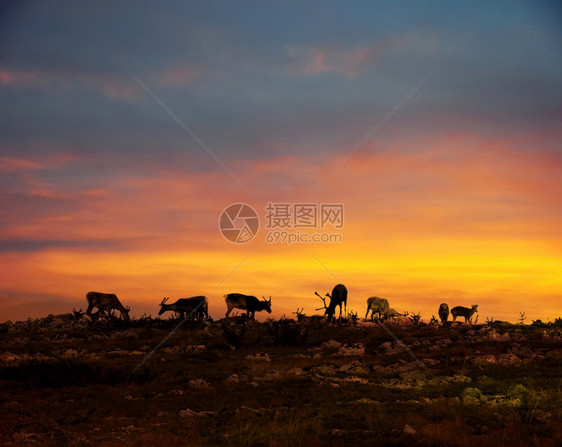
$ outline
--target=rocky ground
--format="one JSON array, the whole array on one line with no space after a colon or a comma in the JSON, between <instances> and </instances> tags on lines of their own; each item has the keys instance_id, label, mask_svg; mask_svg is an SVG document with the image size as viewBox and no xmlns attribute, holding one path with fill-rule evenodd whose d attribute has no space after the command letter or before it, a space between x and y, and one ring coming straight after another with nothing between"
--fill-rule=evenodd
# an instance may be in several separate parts
<instances>
[{"instance_id":1,"label":"rocky ground","mask_svg":"<svg viewBox=\"0 0 562 447\"><path fill-rule=\"evenodd\" d=\"M281 445L372 445L515 446L522 445L559 446L562 441L562 326L558 324L512 325L508 324L389 327L423 365L415 360L376 323L342 326L315 323L308 325L286 320L250 324L241 322L189 322L172 335L158 351L133 372L150 351L168 334L178 321L145 319L122 322L59 321L49 318L0 325L0 444L9 446L32 445Z\"/></svg>"}]
</instances>

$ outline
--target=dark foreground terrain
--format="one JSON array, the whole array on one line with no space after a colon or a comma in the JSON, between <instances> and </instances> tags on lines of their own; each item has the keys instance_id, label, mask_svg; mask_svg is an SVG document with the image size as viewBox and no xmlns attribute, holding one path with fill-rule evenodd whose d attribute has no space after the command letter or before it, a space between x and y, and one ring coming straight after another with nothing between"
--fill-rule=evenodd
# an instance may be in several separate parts
<instances>
[{"instance_id":1,"label":"dark foreground terrain","mask_svg":"<svg viewBox=\"0 0 562 447\"><path fill-rule=\"evenodd\" d=\"M178 321L142 320L91 323L85 320L61 323L47 319L0 325L0 444L9 446L46 445L144 446L161 445L245 445L304 446L345 445L540 446L558 446L562 441L562 327L555 325L515 325L511 324L389 327L428 368L423 369L375 323L362 323L357 326L302 326L287 320L249 325L217 322L207 324L187 322L133 375L133 369L171 330Z\"/></svg>"}]
</instances>

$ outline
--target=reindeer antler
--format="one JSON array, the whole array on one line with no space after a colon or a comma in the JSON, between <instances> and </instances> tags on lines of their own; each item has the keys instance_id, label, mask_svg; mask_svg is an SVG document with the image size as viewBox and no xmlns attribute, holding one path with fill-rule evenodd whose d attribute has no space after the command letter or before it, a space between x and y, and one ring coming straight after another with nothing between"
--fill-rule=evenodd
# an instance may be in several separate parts
<instances>
[{"instance_id":1,"label":"reindeer antler","mask_svg":"<svg viewBox=\"0 0 562 447\"><path fill-rule=\"evenodd\" d=\"M315 292L315 296L316 295L323 301L324 307L322 308L318 308L316 309L317 311L323 309L327 309L326 303L326 299L319 294L317 293L319 292Z\"/></svg>"},{"instance_id":2,"label":"reindeer antler","mask_svg":"<svg viewBox=\"0 0 562 447\"><path fill-rule=\"evenodd\" d=\"M164 305L169 298L170 297L165 297L160 304L160 306Z\"/></svg>"}]
</instances>

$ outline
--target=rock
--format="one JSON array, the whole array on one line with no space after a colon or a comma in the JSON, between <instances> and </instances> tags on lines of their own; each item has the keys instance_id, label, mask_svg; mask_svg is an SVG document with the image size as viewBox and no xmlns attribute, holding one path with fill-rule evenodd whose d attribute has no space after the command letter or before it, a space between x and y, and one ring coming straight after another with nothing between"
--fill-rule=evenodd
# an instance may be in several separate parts
<instances>
[{"instance_id":1,"label":"rock","mask_svg":"<svg viewBox=\"0 0 562 447\"><path fill-rule=\"evenodd\" d=\"M377 404L380 402L367 398L362 398L352 402L352 403L361 404Z\"/></svg>"},{"instance_id":2,"label":"rock","mask_svg":"<svg viewBox=\"0 0 562 447\"><path fill-rule=\"evenodd\" d=\"M206 346L202 344L198 344L200 345L189 345L185 348L187 352L197 352L206 351Z\"/></svg>"},{"instance_id":3,"label":"rock","mask_svg":"<svg viewBox=\"0 0 562 447\"><path fill-rule=\"evenodd\" d=\"M225 383L238 383L242 382L242 378L237 374L231 374L225 381Z\"/></svg>"},{"instance_id":4,"label":"rock","mask_svg":"<svg viewBox=\"0 0 562 447\"><path fill-rule=\"evenodd\" d=\"M493 355L488 355L486 356L478 356L473 359L474 363L479 364L496 364L497 360L495 356Z\"/></svg>"},{"instance_id":5,"label":"rock","mask_svg":"<svg viewBox=\"0 0 562 447\"><path fill-rule=\"evenodd\" d=\"M264 375L263 380L268 381L280 380L282 377L282 376L279 372L275 371L272 371L268 372Z\"/></svg>"},{"instance_id":6,"label":"rock","mask_svg":"<svg viewBox=\"0 0 562 447\"><path fill-rule=\"evenodd\" d=\"M344 365L339 368L340 372L356 374L367 374L369 373L369 369L367 365L366 365L361 361L357 360L349 364Z\"/></svg>"},{"instance_id":7,"label":"rock","mask_svg":"<svg viewBox=\"0 0 562 447\"><path fill-rule=\"evenodd\" d=\"M402 349L399 345L389 341L384 343L380 345L380 348L384 350L387 354L395 354L401 352L402 352Z\"/></svg>"},{"instance_id":8,"label":"rock","mask_svg":"<svg viewBox=\"0 0 562 447\"><path fill-rule=\"evenodd\" d=\"M67 349L62 355L63 358L71 358L76 357L79 355L78 351L77 351L73 349Z\"/></svg>"},{"instance_id":9,"label":"rock","mask_svg":"<svg viewBox=\"0 0 562 447\"><path fill-rule=\"evenodd\" d=\"M302 358L300 359L310 358L310 356L305 354L300 353L296 353L298 354L295 354L287 357L292 358Z\"/></svg>"},{"instance_id":10,"label":"rock","mask_svg":"<svg viewBox=\"0 0 562 447\"><path fill-rule=\"evenodd\" d=\"M513 354L503 354L499 357L498 361L501 365L508 366L512 366L517 365L521 363L521 359L517 356Z\"/></svg>"},{"instance_id":11,"label":"rock","mask_svg":"<svg viewBox=\"0 0 562 447\"><path fill-rule=\"evenodd\" d=\"M385 350L388 351L393 349L392 344L393 343L389 341L380 345L380 349L381 348Z\"/></svg>"},{"instance_id":12,"label":"rock","mask_svg":"<svg viewBox=\"0 0 562 447\"><path fill-rule=\"evenodd\" d=\"M177 353L183 350L183 348L179 346L171 346L162 349L162 352L171 353Z\"/></svg>"},{"instance_id":13,"label":"rock","mask_svg":"<svg viewBox=\"0 0 562 447\"><path fill-rule=\"evenodd\" d=\"M407 424L406 424L403 429L403 433L406 434L411 435L415 435L417 432L414 428Z\"/></svg>"},{"instance_id":14,"label":"rock","mask_svg":"<svg viewBox=\"0 0 562 447\"><path fill-rule=\"evenodd\" d=\"M184 395L184 391L179 389L173 389L175 390L171 390L167 393L168 395L179 396Z\"/></svg>"},{"instance_id":15,"label":"rock","mask_svg":"<svg viewBox=\"0 0 562 447\"><path fill-rule=\"evenodd\" d=\"M432 358L425 358L421 360L425 366L434 366L438 364L439 362L439 361Z\"/></svg>"},{"instance_id":16,"label":"rock","mask_svg":"<svg viewBox=\"0 0 562 447\"><path fill-rule=\"evenodd\" d=\"M332 339L326 342L323 342L320 346L321 348L328 349L338 349L341 347L341 343L337 342L337 341Z\"/></svg>"},{"instance_id":17,"label":"rock","mask_svg":"<svg viewBox=\"0 0 562 447\"><path fill-rule=\"evenodd\" d=\"M185 418L188 417L193 417L197 415L197 413L189 409L185 409L187 410L180 410L178 414L178 416Z\"/></svg>"},{"instance_id":18,"label":"rock","mask_svg":"<svg viewBox=\"0 0 562 447\"><path fill-rule=\"evenodd\" d=\"M352 377L347 377L342 381L349 383L357 383L367 385L369 384L369 381L367 379L359 377L351 376Z\"/></svg>"},{"instance_id":19,"label":"rock","mask_svg":"<svg viewBox=\"0 0 562 447\"><path fill-rule=\"evenodd\" d=\"M265 413L266 409L261 409L248 407L244 405L235 410L236 414L245 412L257 415L261 415Z\"/></svg>"},{"instance_id":20,"label":"rock","mask_svg":"<svg viewBox=\"0 0 562 447\"><path fill-rule=\"evenodd\" d=\"M341 346L337 352L332 355L336 356L360 356L365 354L364 346L360 343L353 344L345 344Z\"/></svg>"},{"instance_id":21,"label":"rock","mask_svg":"<svg viewBox=\"0 0 562 447\"><path fill-rule=\"evenodd\" d=\"M312 358L316 360L323 358L321 357L323 356L319 353L316 353Z\"/></svg>"},{"instance_id":22,"label":"rock","mask_svg":"<svg viewBox=\"0 0 562 447\"><path fill-rule=\"evenodd\" d=\"M316 374L327 375L335 374L336 370L334 364L321 364L323 365L318 365L314 367L311 371Z\"/></svg>"},{"instance_id":23,"label":"rock","mask_svg":"<svg viewBox=\"0 0 562 447\"><path fill-rule=\"evenodd\" d=\"M188 386L193 389L200 390L213 388L203 379L194 379L189 381Z\"/></svg>"},{"instance_id":24,"label":"rock","mask_svg":"<svg viewBox=\"0 0 562 447\"><path fill-rule=\"evenodd\" d=\"M190 409L186 409L184 410L180 410L178 414L178 416L185 418L193 417L212 416L214 413L210 411L195 411Z\"/></svg>"},{"instance_id":25,"label":"rock","mask_svg":"<svg viewBox=\"0 0 562 447\"><path fill-rule=\"evenodd\" d=\"M258 353L254 355L250 355L246 356L246 359L260 361L271 362L271 359L267 353Z\"/></svg>"}]
</instances>

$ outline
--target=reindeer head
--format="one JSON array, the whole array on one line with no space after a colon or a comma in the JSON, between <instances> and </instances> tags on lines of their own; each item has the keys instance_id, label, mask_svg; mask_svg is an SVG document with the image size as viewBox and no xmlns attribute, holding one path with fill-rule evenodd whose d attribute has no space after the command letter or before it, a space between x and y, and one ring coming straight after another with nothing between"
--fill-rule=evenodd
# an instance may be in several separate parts
<instances>
[{"instance_id":1,"label":"reindeer head","mask_svg":"<svg viewBox=\"0 0 562 447\"><path fill-rule=\"evenodd\" d=\"M297 321L301 321L304 315L303 312L304 308L299 309L298 307L297 310L298 311L291 313L294 314L297 316Z\"/></svg>"},{"instance_id":2,"label":"reindeer head","mask_svg":"<svg viewBox=\"0 0 562 447\"><path fill-rule=\"evenodd\" d=\"M473 312L478 312L477 307L478 309L478 304L473 304L471 310L473 310Z\"/></svg>"},{"instance_id":3,"label":"reindeer head","mask_svg":"<svg viewBox=\"0 0 562 447\"><path fill-rule=\"evenodd\" d=\"M76 320L80 320L82 316L83 315L82 308L79 310L77 311L74 307L73 310L74 317Z\"/></svg>"},{"instance_id":4,"label":"reindeer head","mask_svg":"<svg viewBox=\"0 0 562 447\"><path fill-rule=\"evenodd\" d=\"M161 315L165 310L165 304L169 298L170 297L165 297L160 304L160 308L161 307L159 312L158 315Z\"/></svg>"},{"instance_id":5,"label":"reindeer head","mask_svg":"<svg viewBox=\"0 0 562 447\"><path fill-rule=\"evenodd\" d=\"M262 296L264 305L265 305L265 310L269 313L271 313L271 297L270 295L269 300L265 299L266 298Z\"/></svg>"}]
</instances>

